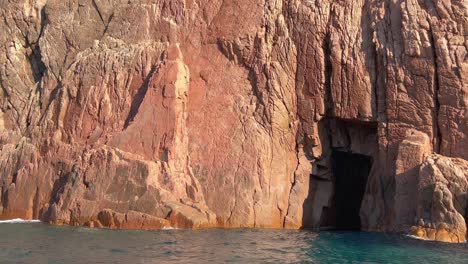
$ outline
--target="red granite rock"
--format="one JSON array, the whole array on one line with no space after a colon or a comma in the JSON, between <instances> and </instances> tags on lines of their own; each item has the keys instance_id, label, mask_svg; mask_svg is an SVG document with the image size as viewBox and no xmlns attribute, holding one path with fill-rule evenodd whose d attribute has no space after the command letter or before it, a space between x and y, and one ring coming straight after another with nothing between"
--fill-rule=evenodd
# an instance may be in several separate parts
<instances>
[{"instance_id":1,"label":"red granite rock","mask_svg":"<svg viewBox=\"0 0 468 264\"><path fill-rule=\"evenodd\" d=\"M467 94L468 74L466 29L468 21L468 3L460 0L436 1L363 1L179 0L101 1L20 0L0 2L0 218L34 218L57 224L110 226L98 221L98 214L109 211L132 219L118 228L147 228L166 224L194 228L213 226L283 228L319 227L333 224L334 197L333 150L345 151L372 157L372 164L360 212L362 228L370 230L406 230L417 225L417 202L407 200L419 196L418 169L430 153L466 161L468 157Z\"/></svg>"},{"instance_id":2,"label":"red granite rock","mask_svg":"<svg viewBox=\"0 0 468 264\"><path fill-rule=\"evenodd\" d=\"M417 189L417 205L416 216L417 222L412 228L413 234L424 239L437 240L447 242L466 242L466 234L467 230L465 218L468 211L467 201L468 197L468 161L456 158L449 158L438 155L430 155L424 162L419 169L419 173Z\"/></svg>"}]
</instances>

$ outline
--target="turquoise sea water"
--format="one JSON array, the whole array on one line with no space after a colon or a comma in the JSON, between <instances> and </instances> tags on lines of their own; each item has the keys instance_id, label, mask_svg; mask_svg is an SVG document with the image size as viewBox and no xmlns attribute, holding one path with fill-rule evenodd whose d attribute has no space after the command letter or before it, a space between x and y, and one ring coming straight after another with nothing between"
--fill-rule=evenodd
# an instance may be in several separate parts
<instances>
[{"instance_id":1,"label":"turquoise sea water","mask_svg":"<svg viewBox=\"0 0 468 264\"><path fill-rule=\"evenodd\" d=\"M359 232L321 232L305 231L233 229L229 230L213 229L196 231L186 230L136 231L122 231L50 226L40 223L25 223L21 224L0 224L0 263L205 263L419 263L468 263L468 246L464 244L450 244L422 241L409 238L403 235Z\"/></svg>"}]
</instances>

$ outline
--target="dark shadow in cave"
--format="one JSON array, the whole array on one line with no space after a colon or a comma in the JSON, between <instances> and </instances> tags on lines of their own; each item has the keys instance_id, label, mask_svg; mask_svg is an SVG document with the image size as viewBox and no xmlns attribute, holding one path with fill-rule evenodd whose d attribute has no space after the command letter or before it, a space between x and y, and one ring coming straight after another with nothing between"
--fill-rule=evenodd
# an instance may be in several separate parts
<instances>
[{"instance_id":1,"label":"dark shadow in cave","mask_svg":"<svg viewBox=\"0 0 468 264\"><path fill-rule=\"evenodd\" d=\"M361 228L360 215L359 214L362 201L366 188L367 181L372 164L372 158L369 156L336 150L333 150L332 155L332 160L333 172L335 180L334 190L335 220L335 228L338 230L360 230Z\"/></svg>"}]
</instances>

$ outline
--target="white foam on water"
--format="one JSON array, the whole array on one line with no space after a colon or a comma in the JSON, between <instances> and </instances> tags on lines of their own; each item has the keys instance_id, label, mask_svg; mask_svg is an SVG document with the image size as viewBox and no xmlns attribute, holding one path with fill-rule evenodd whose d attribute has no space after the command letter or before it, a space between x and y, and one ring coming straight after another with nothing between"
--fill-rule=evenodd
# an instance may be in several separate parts
<instances>
[{"instance_id":1,"label":"white foam on water","mask_svg":"<svg viewBox=\"0 0 468 264\"><path fill-rule=\"evenodd\" d=\"M414 235L406 234L405 236L409 237L410 238L420 240L428 241L430 240L420 237Z\"/></svg>"},{"instance_id":2,"label":"white foam on water","mask_svg":"<svg viewBox=\"0 0 468 264\"><path fill-rule=\"evenodd\" d=\"M428 239L423 238L413 235L407 234L404 236L406 236L410 238L419 240L428 241L433 241L443 243L448 243L450 242L439 241ZM467 243L466 239L465 241L459 242L460 243Z\"/></svg>"},{"instance_id":3,"label":"white foam on water","mask_svg":"<svg viewBox=\"0 0 468 264\"><path fill-rule=\"evenodd\" d=\"M176 230L179 228L169 227L163 227L162 230Z\"/></svg>"},{"instance_id":4,"label":"white foam on water","mask_svg":"<svg viewBox=\"0 0 468 264\"><path fill-rule=\"evenodd\" d=\"M28 223L38 223L42 221L38 220L26 220L19 218L15 218L17 219L4 220L0 220L0 224L6 224L10 223L11 224Z\"/></svg>"}]
</instances>

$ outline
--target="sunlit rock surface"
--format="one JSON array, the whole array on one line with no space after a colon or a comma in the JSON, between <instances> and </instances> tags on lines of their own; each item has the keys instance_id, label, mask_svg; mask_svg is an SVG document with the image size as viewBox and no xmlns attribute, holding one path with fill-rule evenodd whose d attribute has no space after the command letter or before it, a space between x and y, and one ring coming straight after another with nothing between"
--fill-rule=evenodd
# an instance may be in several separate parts
<instances>
[{"instance_id":1,"label":"sunlit rock surface","mask_svg":"<svg viewBox=\"0 0 468 264\"><path fill-rule=\"evenodd\" d=\"M301 228L333 226L334 196L333 151L345 151L371 157L372 164L360 210L361 228L371 230L411 231L419 226L421 234L430 239L460 241L466 240L466 186L468 150L468 57L468 4L465 0L355 1L244 0L141 0L137 1L83 0L0 0L0 219L41 219L50 223L114 228L215 227ZM450 239L431 234L440 229L446 230ZM428 203L438 206L429 213Z\"/></svg>"}]
</instances>

